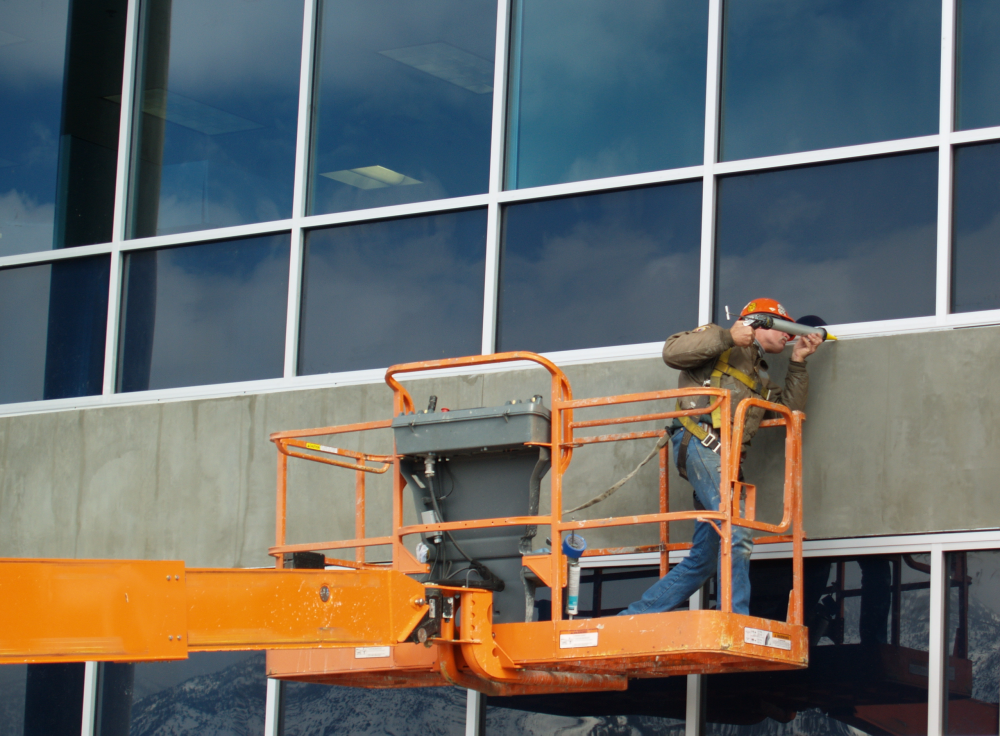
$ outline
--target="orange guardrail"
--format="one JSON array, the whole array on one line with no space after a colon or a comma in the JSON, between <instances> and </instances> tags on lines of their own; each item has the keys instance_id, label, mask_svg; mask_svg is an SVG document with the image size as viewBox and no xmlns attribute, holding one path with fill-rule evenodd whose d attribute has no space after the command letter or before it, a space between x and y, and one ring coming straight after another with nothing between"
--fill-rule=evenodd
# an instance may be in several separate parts
<instances>
[{"instance_id":1,"label":"orange guardrail","mask_svg":"<svg viewBox=\"0 0 1000 736\"><path fill-rule=\"evenodd\" d=\"M729 390L706 387L675 389L574 400L568 378L556 364L541 356L524 351L403 364L388 368L385 380L394 393L394 415L415 411L411 395L398 379L398 375L509 362L531 362L545 368L551 376L551 441L545 444L551 448L551 514L543 515L467 520L428 524L403 525L405 481L396 455L368 454L301 441L305 439L390 428L391 420L273 433L271 439L279 449L276 525L276 544L268 550L282 568L284 552L355 549L355 561L328 558L326 562L347 567L365 567L365 547L392 545L391 568L404 573L427 573L427 566L417 561L404 546L405 536L466 529L529 525L550 526L554 543L549 554L525 556L524 562L551 588L553 622L562 620L562 600L566 561L558 541L564 532L598 528L659 524L660 544L588 549L587 556L612 555L659 551L661 576L667 572L669 551L690 548L690 543L670 543L669 523L694 520L710 523L720 536L721 576L719 583L721 612L732 613L731 572L731 527L740 526L771 534L757 543L791 542L793 546L793 589L789 604L789 624L803 625L801 465L801 429L805 414L758 399L745 399L733 414ZM655 513L583 520L563 519L563 480L575 450L591 444L657 438L664 434L664 429L576 437L575 430L710 414L717 409L721 412L721 501L719 510L669 511L668 446L659 452L659 511ZM352 539L292 545L286 543L287 461L291 457L355 470L356 537ZM756 487L738 480L741 449L745 416L753 406L777 413L780 418L764 420L761 427L786 427L783 517L777 525L756 520ZM391 535L365 537L365 474L387 472L391 465L393 472ZM710 406L686 410L673 410L609 418L574 420L574 412L601 407L677 399L688 396L709 396ZM354 459L353 463L333 459L331 455ZM741 498L746 506L741 514Z\"/></svg>"}]
</instances>

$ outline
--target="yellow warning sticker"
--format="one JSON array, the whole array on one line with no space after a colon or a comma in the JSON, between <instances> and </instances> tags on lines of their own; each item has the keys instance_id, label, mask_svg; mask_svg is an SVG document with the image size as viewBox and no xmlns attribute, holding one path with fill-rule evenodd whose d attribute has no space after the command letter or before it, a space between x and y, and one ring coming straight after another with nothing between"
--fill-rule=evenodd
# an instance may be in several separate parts
<instances>
[{"instance_id":1,"label":"yellow warning sticker","mask_svg":"<svg viewBox=\"0 0 1000 736\"><path fill-rule=\"evenodd\" d=\"M338 448L325 446L323 445L312 443L306 443L306 448L312 450L333 454L338 454Z\"/></svg>"}]
</instances>

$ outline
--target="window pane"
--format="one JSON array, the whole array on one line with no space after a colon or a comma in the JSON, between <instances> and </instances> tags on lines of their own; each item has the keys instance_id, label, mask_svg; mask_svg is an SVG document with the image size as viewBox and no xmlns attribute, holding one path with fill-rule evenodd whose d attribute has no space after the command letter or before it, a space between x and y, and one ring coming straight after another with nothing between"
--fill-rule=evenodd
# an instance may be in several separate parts
<instances>
[{"instance_id":1,"label":"window pane","mask_svg":"<svg viewBox=\"0 0 1000 736\"><path fill-rule=\"evenodd\" d=\"M993 0L959 0L959 15L957 49L957 116L956 125L959 130L1000 125L1000 98L996 93L1000 80L1000 48L995 41L1000 35L1000 6Z\"/></svg>"},{"instance_id":2,"label":"window pane","mask_svg":"<svg viewBox=\"0 0 1000 736\"><path fill-rule=\"evenodd\" d=\"M118 390L123 392L281 377L283 368L290 242L288 233L247 239L130 253L125 256Z\"/></svg>"},{"instance_id":3,"label":"window pane","mask_svg":"<svg viewBox=\"0 0 1000 736\"><path fill-rule=\"evenodd\" d=\"M23 722L23 736L76 736L81 733L85 663L39 664L28 665L24 691Z\"/></svg>"},{"instance_id":4,"label":"window pane","mask_svg":"<svg viewBox=\"0 0 1000 736\"><path fill-rule=\"evenodd\" d=\"M349 734L353 736L382 736L389 733L395 736L461 736L465 734L466 690L454 688L369 689L289 682L282 684L282 736L313 736L317 734Z\"/></svg>"},{"instance_id":5,"label":"window pane","mask_svg":"<svg viewBox=\"0 0 1000 736\"><path fill-rule=\"evenodd\" d=\"M307 234L300 333L299 374L310 374L385 367L398 363L480 354L481 348L485 269L486 209L316 230Z\"/></svg>"},{"instance_id":6,"label":"window pane","mask_svg":"<svg viewBox=\"0 0 1000 736\"><path fill-rule=\"evenodd\" d=\"M28 665L2 665L0 669L0 736L23 736L25 695Z\"/></svg>"},{"instance_id":7,"label":"window pane","mask_svg":"<svg viewBox=\"0 0 1000 736\"><path fill-rule=\"evenodd\" d=\"M498 350L526 350L542 352L661 341L674 332L695 327L697 319L701 214L701 181L514 205L504 209L498 340Z\"/></svg>"},{"instance_id":8,"label":"window pane","mask_svg":"<svg viewBox=\"0 0 1000 736\"><path fill-rule=\"evenodd\" d=\"M938 133L941 0L908 0L904 2L858 2L854 0L727 0L725 7L722 135L722 160L733 160Z\"/></svg>"},{"instance_id":9,"label":"window pane","mask_svg":"<svg viewBox=\"0 0 1000 736\"><path fill-rule=\"evenodd\" d=\"M1000 653L997 645L1000 640L1000 551L980 551L950 553L947 557L947 569L949 573L948 624L946 639L949 654L948 671L950 697L947 706L947 733L959 736L976 736L998 732L998 701L1000 697Z\"/></svg>"},{"instance_id":10,"label":"window pane","mask_svg":"<svg viewBox=\"0 0 1000 736\"><path fill-rule=\"evenodd\" d=\"M1000 143L957 148L955 153L953 234L952 311L963 312L1000 308L1000 285L997 278L1000 269Z\"/></svg>"},{"instance_id":11,"label":"window pane","mask_svg":"<svg viewBox=\"0 0 1000 736\"><path fill-rule=\"evenodd\" d=\"M804 571L804 612L810 636L809 666L807 670L710 675L707 680L707 733L716 736L748 736L762 734L833 734L847 736L894 733L917 734L926 733L928 684L929 558L928 554L806 559ZM752 561L750 615L785 620L792 575L790 560Z\"/></svg>"},{"instance_id":12,"label":"window pane","mask_svg":"<svg viewBox=\"0 0 1000 736\"><path fill-rule=\"evenodd\" d=\"M0 4L0 140L0 256L109 241L113 215L127 0L108 0L100 3L24 0L6 0Z\"/></svg>"},{"instance_id":13,"label":"window pane","mask_svg":"<svg viewBox=\"0 0 1000 736\"><path fill-rule=\"evenodd\" d=\"M614 0L517 0L515 14L509 106L511 126L508 137L507 187L519 188L702 164L703 155L708 3L704 0L639 0L627 3L627 12Z\"/></svg>"},{"instance_id":14,"label":"window pane","mask_svg":"<svg viewBox=\"0 0 1000 736\"><path fill-rule=\"evenodd\" d=\"M327 213L480 193L488 190L497 6L496 0L424 0L418 3L401 3L394 0L326 0L323 4L311 172L311 213Z\"/></svg>"},{"instance_id":15,"label":"window pane","mask_svg":"<svg viewBox=\"0 0 1000 736\"><path fill-rule=\"evenodd\" d=\"M110 263L110 256L97 256L0 270L0 377L0 403L5 403L95 395L102 393Z\"/></svg>"},{"instance_id":16,"label":"window pane","mask_svg":"<svg viewBox=\"0 0 1000 736\"><path fill-rule=\"evenodd\" d=\"M291 215L303 13L301 0L213 0L147 0L143 5L143 31L137 107L137 142L130 224L132 238L281 219Z\"/></svg>"},{"instance_id":17,"label":"window pane","mask_svg":"<svg viewBox=\"0 0 1000 736\"><path fill-rule=\"evenodd\" d=\"M130 727L127 731L103 732L99 736L143 736L150 735L191 736L239 734L243 736L263 736L266 692L265 656L263 652L222 652L216 653L194 653L186 660L118 666L135 668L132 688L116 689L116 694L124 700L115 707L116 713L130 712ZM109 701L105 698L101 706L108 707Z\"/></svg>"},{"instance_id":18,"label":"window pane","mask_svg":"<svg viewBox=\"0 0 1000 736\"><path fill-rule=\"evenodd\" d=\"M726 177L719 182L715 321L725 320L725 305L737 311L752 299L766 296L778 299L797 317L815 313L831 324L903 318L934 314L935 302L937 180L937 151L910 155Z\"/></svg>"}]
</instances>

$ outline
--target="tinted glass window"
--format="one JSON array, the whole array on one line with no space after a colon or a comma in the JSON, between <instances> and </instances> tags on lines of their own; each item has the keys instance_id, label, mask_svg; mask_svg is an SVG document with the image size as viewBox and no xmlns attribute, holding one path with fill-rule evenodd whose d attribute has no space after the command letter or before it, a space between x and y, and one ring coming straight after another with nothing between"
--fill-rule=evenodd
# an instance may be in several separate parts
<instances>
[{"instance_id":1,"label":"tinted glass window","mask_svg":"<svg viewBox=\"0 0 1000 736\"><path fill-rule=\"evenodd\" d=\"M38 664L28 665L24 686L23 717L23 736L76 736L81 733L83 697L85 667L84 663L61 663L57 664Z\"/></svg>"},{"instance_id":2,"label":"tinted glass window","mask_svg":"<svg viewBox=\"0 0 1000 736\"><path fill-rule=\"evenodd\" d=\"M354 736L382 736L389 733L395 736L424 736L431 734L446 736L461 736L465 734L466 690L454 688L371 689L284 682L282 698L282 736L313 736L317 734L350 734Z\"/></svg>"},{"instance_id":3,"label":"tinted glass window","mask_svg":"<svg viewBox=\"0 0 1000 736\"><path fill-rule=\"evenodd\" d=\"M316 230L307 235L300 334L299 374L309 374L384 367L398 363L477 354L481 352L486 226L486 210L470 211Z\"/></svg>"},{"instance_id":4,"label":"tinted glass window","mask_svg":"<svg viewBox=\"0 0 1000 736\"><path fill-rule=\"evenodd\" d=\"M133 391L281 377L283 369L290 240L288 234L131 253L125 257L118 391Z\"/></svg>"},{"instance_id":5,"label":"tinted glass window","mask_svg":"<svg viewBox=\"0 0 1000 736\"><path fill-rule=\"evenodd\" d=\"M932 134L938 131L941 0L909 0L905 2L858 2L854 0L726 0L725 9L722 135L722 159L731 160Z\"/></svg>"},{"instance_id":6,"label":"tinted glass window","mask_svg":"<svg viewBox=\"0 0 1000 736\"><path fill-rule=\"evenodd\" d=\"M291 214L303 13L301 0L215 0L209 4L199 0L147 0L143 5L143 34L137 105L137 142L130 227L133 238L286 218Z\"/></svg>"},{"instance_id":7,"label":"tinted glass window","mask_svg":"<svg viewBox=\"0 0 1000 736\"><path fill-rule=\"evenodd\" d=\"M1000 285L996 276L1000 271L1000 206L1000 143L957 148L955 152L953 233L952 311L961 312L1000 308Z\"/></svg>"},{"instance_id":8,"label":"tinted glass window","mask_svg":"<svg viewBox=\"0 0 1000 736\"><path fill-rule=\"evenodd\" d=\"M504 209L498 342L498 350L552 351L661 341L671 333L696 326L701 218L701 182L686 183L515 205Z\"/></svg>"},{"instance_id":9,"label":"tinted glass window","mask_svg":"<svg viewBox=\"0 0 1000 736\"><path fill-rule=\"evenodd\" d=\"M28 665L2 665L0 669L0 736L23 736L25 694Z\"/></svg>"},{"instance_id":10,"label":"tinted glass window","mask_svg":"<svg viewBox=\"0 0 1000 736\"><path fill-rule=\"evenodd\" d=\"M110 256L96 256L53 263L0 270L0 403L30 401L100 394L102 390L109 280Z\"/></svg>"},{"instance_id":11,"label":"tinted glass window","mask_svg":"<svg viewBox=\"0 0 1000 736\"><path fill-rule=\"evenodd\" d=\"M995 93L1000 83L1000 48L995 41L1000 35L1000 6L992 0L960 0L958 4L959 13L957 53L957 129L967 129L1000 125L1000 97Z\"/></svg>"},{"instance_id":12,"label":"tinted glass window","mask_svg":"<svg viewBox=\"0 0 1000 736\"><path fill-rule=\"evenodd\" d=\"M937 186L937 152L727 177L719 182L715 319L725 321L725 306L738 310L753 298L768 296L780 300L796 318L813 313L834 324L923 316L935 312L935 283Z\"/></svg>"},{"instance_id":13,"label":"tinted glass window","mask_svg":"<svg viewBox=\"0 0 1000 736\"><path fill-rule=\"evenodd\" d=\"M708 3L704 0L639 0L628 3L626 12L619 3L607 0L518 0L515 9L510 82L507 185L510 189L702 164L703 154Z\"/></svg>"},{"instance_id":14,"label":"tinted glass window","mask_svg":"<svg viewBox=\"0 0 1000 736\"><path fill-rule=\"evenodd\" d=\"M129 713L125 728L102 729L99 736L151 736L165 734L172 736L200 736L210 734L238 734L242 736L263 736L266 692L265 656L263 652L230 652L224 653L193 653L187 660L118 666L134 668L132 688L115 687L115 698L103 698L102 707L109 707L115 699L116 714Z\"/></svg>"},{"instance_id":15,"label":"tinted glass window","mask_svg":"<svg viewBox=\"0 0 1000 736\"><path fill-rule=\"evenodd\" d=\"M325 0L322 13L311 172L311 211L318 214L480 193L488 189L497 3L493 0L424 0L418 3L401 3L394 0Z\"/></svg>"},{"instance_id":16,"label":"tinted glass window","mask_svg":"<svg viewBox=\"0 0 1000 736\"><path fill-rule=\"evenodd\" d=\"M6 0L0 4L0 140L0 256L111 240L125 36L126 0L106 0L100 3L24 0Z\"/></svg>"},{"instance_id":17,"label":"tinted glass window","mask_svg":"<svg viewBox=\"0 0 1000 736\"><path fill-rule=\"evenodd\" d=\"M850 558L807 558L804 571L805 621L810 633L809 666L807 670L710 675L707 680L706 733L721 736L743 736L773 734L844 734L926 733L928 683L929 555L887 555ZM791 562L781 561L752 561L750 615L785 620L791 584Z\"/></svg>"},{"instance_id":18,"label":"tinted glass window","mask_svg":"<svg viewBox=\"0 0 1000 736\"><path fill-rule=\"evenodd\" d=\"M947 733L959 736L976 736L993 732L997 728L1000 693L1000 654L996 645L1000 638L1000 551L980 551L951 553L946 557L949 582L947 644L949 656L949 697L947 705Z\"/></svg>"}]
</instances>

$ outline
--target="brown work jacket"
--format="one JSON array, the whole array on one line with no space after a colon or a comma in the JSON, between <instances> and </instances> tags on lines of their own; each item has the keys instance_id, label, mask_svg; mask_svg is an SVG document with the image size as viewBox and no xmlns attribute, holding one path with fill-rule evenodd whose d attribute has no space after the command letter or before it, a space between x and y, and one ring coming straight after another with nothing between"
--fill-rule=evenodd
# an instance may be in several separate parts
<instances>
[{"instance_id":1,"label":"brown work jacket","mask_svg":"<svg viewBox=\"0 0 1000 736\"><path fill-rule=\"evenodd\" d=\"M784 405L794 410L804 410L808 393L808 374L805 362L789 361L784 388L775 384L767 375L767 367L756 344L746 347L736 347L729 330L713 323L685 332L677 333L666 340L663 350L663 359L667 365L681 371L678 383L679 388L706 386L720 357L726 349L732 349L728 361L731 366L760 381L763 393L759 398ZM742 399L758 395L742 382L728 375L721 375L720 387L732 390L732 412ZM765 415L763 408L753 407L748 412L744 427L744 449L748 446ZM685 409L710 405L710 397L685 397L679 404ZM710 415L694 416L695 421L711 423Z\"/></svg>"}]
</instances>

